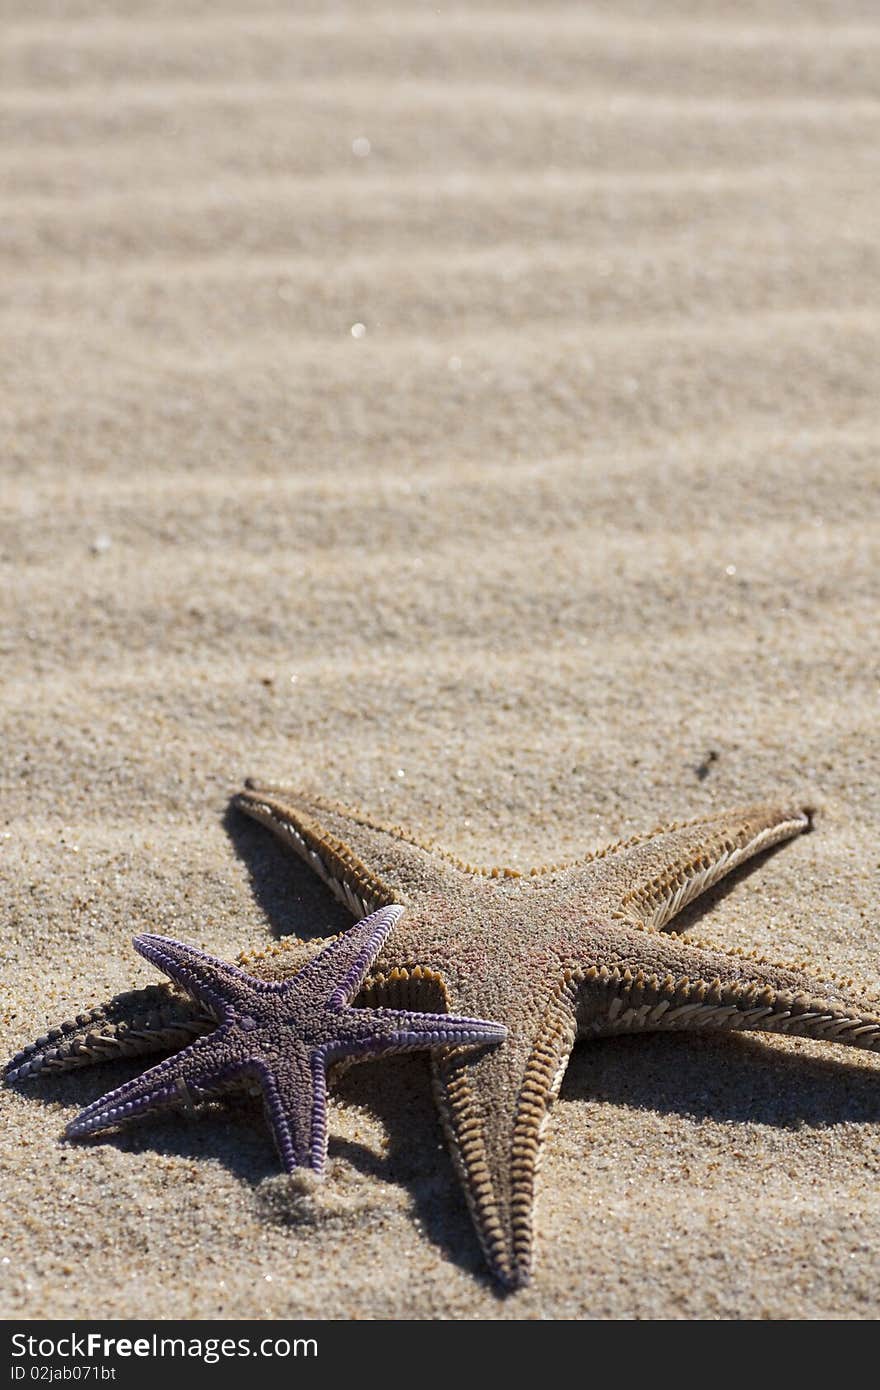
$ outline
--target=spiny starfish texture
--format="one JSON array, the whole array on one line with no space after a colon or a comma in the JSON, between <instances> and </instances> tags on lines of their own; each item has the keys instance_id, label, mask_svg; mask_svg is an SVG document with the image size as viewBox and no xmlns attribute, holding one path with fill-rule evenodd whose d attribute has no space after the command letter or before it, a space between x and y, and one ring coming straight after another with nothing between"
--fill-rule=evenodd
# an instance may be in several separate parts
<instances>
[{"instance_id":1,"label":"spiny starfish texture","mask_svg":"<svg viewBox=\"0 0 880 1390\"><path fill-rule=\"evenodd\" d=\"M270 1125L285 1169L307 1167L323 1174L327 1149L326 1075L328 1067L344 1058L366 1058L399 1052L501 1042L507 1034L504 1026L480 1020L383 1008L351 1008L351 1001L403 908L393 905L376 911L324 949L288 981L258 980L235 966L174 940L145 934L134 939L136 949L208 1009L220 1024L213 1032L87 1107L67 1128L68 1137L80 1137L115 1125L148 1111L208 1097L251 1080L260 1085Z\"/></svg>"},{"instance_id":2,"label":"spiny starfish texture","mask_svg":"<svg viewBox=\"0 0 880 1390\"><path fill-rule=\"evenodd\" d=\"M681 908L752 856L808 829L809 815L793 805L763 803L663 827L573 863L520 873L509 868L477 869L395 827L316 795L251 782L235 801L241 810L266 825L309 864L359 919L395 902L407 912L365 976L355 1004L435 1011L454 1010L495 1019L507 1027L507 1039L493 1048L436 1051L432 1057L436 1099L447 1138L486 1257L496 1277L509 1288L526 1284L532 1270L534 1194L541 1137L575 1040L623 1033L674 1030L763 1030L880 1051L880 1012L847 982L813 977L804 970L686 940L662 930ZM40 1039L9 1064L17 1077L106 1057L173 1047L214 1026L214 1020L168 987L125 994ZM292 978L320 946L287 939L242 961L255 978L277 983Z\"/></svg>"}]
</instances>

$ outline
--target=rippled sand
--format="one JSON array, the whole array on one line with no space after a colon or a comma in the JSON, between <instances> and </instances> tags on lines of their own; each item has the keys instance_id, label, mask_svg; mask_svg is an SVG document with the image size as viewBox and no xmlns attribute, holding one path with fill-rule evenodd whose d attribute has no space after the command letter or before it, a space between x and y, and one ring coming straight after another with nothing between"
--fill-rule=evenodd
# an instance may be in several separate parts
<instances>
[{"instance_id":1,"label":"rippled sand","mask_svg":"<svg viewBox=\"0 0 880 1390\"><path fill-rule=\"evenodd\" d=\"M658 822L758 796L795 792L823 807L815 833L785 847L689 917L707 938L877 981L880 807L877 728L880 28L873 3L499 5L314 4L40 0L6 5L0 61L0 434L3 456L2 1053L87 1003L155 976L128 944L134 930L156 929L231 955L280 931L337 930L346 914L258 828L226 816L229 793L248 773L301 782L415 826L474 860L555 860ZM1 1312L42 1317L876 1317L880 1234L880 1077L877 1062L804 1041L671 1037L610 1040L575 1052L552 1118L541 1177L537 1275L531 1289L503 1299L491 1287L437 1125L421 1057L353 1069L334 1096L328 1183L292 1206L258 1109L243 1102L72 1147L58 1141L67 1118L135 1068L98 1068L0 1095Z\"/></svg>"}]
</instances>

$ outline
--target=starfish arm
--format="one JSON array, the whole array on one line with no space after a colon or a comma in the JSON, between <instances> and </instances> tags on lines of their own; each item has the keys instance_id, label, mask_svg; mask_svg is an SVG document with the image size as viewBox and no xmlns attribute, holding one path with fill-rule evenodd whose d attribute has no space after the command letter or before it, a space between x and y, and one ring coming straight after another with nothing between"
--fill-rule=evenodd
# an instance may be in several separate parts
<instances>
[{"instance_id":1,"label":"starfish arm","mask_svg":"<svg viewBox=\"0 0 880 1390\"><path fill-rule=\"evenodd\" d=\"M246 1011L253 992L253 982L241 969L226 961L206 954L196 948L173 939L149 934L141 934L132 939L137 951L171 978L196 1001L206 1007L220 1021L236 1010Z\"/></svg>"},{"instance_id":2,"label":"starfish arm","mask_svg":"<svg viewBox=\"0 0 880 1390\"><path fill-rule=\"evenodd\" d=\"M602 903L613 918L657 929L663 928L683 907L756 854L809 829L809 814L795 805L758 804L677 825L660 827L649 835L613 848L581 864L559 872L570 877L573 896L579 890L589 895L593 912Z\"/></svg>"},{"instance_id":3,"label":"starfish arm","mask_svg":"<svg viewBox=\"0 0 880 1390\"><path fill-rule=\"evenodd\" d=\"M297 974L298 988L325 1000L330 1010L340 1010L349 1004L361 985L381 947L404 911L403 906L392 904L375 911L329 943L323 943L323 948L318 955L302 967Z\"/></svg>"},{"instance_id":4,"label":"starfish arm","mask_svg":"<svg viewBox=\"0 0 880 1390\"><path fill-rule=\"evenodd\" d=\"M880 1050L880 1009L876 1000L854 991L850 984L813 977L802 968L700 946L678 937L632 931L629 943L623 935L616 935L614 963L593 965L577 973L579 1036L592 1037L623 1032L706 1029L765 1031L803 1036L875 1051Z\"/></svg>"},{"instance_id":5,"label":"starfish arm","mask_svg":"<svg viewBox=\"0 0 880 1390\"><path fill-rule=\"evenodd\" d=\"M146 1112L200 1100L227 1088L241 1077L242 1061L234 1044L222 1026L209 1036L199 1038L187 1048L96 1100L71 1121L65 1132L68 1137L80 1137L115 1126Z\"/></svg>"},{"instance_id":6,"label":"starfish arm","mask_svg":"<svg viewBox=\"0 0 880 1390\"><path fill-rule=\"evenodd\" d=\"M499 1043L505 1040L508 1031L504 1025L481 1019L423 1012L411 1012L386 1008L372 1009L346 1009L338 1019L339 1039L332 1046L333 1057L371 1057L389 1053L439 1048L472 1047Z\"/></svg>"},{"instance_id":7,"label":"starfish arm","mask_svg":"<svg viewBox=\"0 0 880 1390\"><path fill-rule=\"evenodd\" d=\"M421 842L400 827L385 824L356 809L305 792L248 779L244 790L234 797L235 807L268 827L312 868L358 919L393 903L407 904L427 888L436 891L445 878L456 879L469 868L439 848Z\"/></svg>"},{"instance_id":8,"label":"starfish arm","mask_svg":"<svg viewBox=\"0 0 880 1390\"><path fill-rule=\"evenodd\" d=\"M145 1055L183 1047L196 1037L216 1029L217 1019L169 984L162 983L119 994L107 1002L60 1023L11 1058L4 1070L4 1082L8 1084L35 1077L46 1071L62 1071L128 1056Z\"/></svg>"},{"instance_id":9,"label":"starfish arm","mask_svg":"<svg viewBox=\"0 0 880 1390\"><path fill-rule=\"evenodd\" d=\"M458 1052L437 1055L433 1060L435 1096L446 1137L486 1259L496 1277L510 1289L528 1284L532 1271L534 1199L541 1145L549 1112L560 1086L576 1035L574 992L564 985L541 1000L533 995L520 997L511 1009L500 1008L511 1021L505 1044L478 1054Z\"/></svg>"},{"instance_id":10,"label":"starfish arm","mask_svg":"<svg viewBox=\"0 0 880 1390\"><path fill-rule=\"evenodd\" d=\"M322 1176L324 1171L327 1149L327 1088L325 1059L321 1050L311 1050L295 1041L284 1049L284 1065L270 1068L264 1061L254 1064L247 1070L258 1081L263 1094L265 1113L285 1170L291 1172L300 1167L308 1168Z\"/></svg>"}]
</instances>

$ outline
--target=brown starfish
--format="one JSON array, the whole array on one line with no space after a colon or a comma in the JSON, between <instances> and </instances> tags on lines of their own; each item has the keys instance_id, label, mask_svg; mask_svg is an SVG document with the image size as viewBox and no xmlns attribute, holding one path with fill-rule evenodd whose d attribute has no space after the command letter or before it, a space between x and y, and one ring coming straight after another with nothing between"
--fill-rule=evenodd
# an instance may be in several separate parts
<instances>
[{"instance_id":1,"label":"brown starfish","mask_svg":"<svg viewBox=\"0 0 880 1390\"><path fill-rule=\"evenodd\" d=\"M235 803L298 852L359 918L395 901L408 910L363 983L356 1004L490 1016L507 1026L507 1041L478 1055L461 1051L432 1059L439 1112L481 1242L495 1275L510 1288L528 1282L532 1264L534 1191L541 1134L576 1039L639 1031L702 1029L774 1031L880 1051L880 1013L847 983L810 977L804 970L705 945L660 931L683 906L752 856L809 828L808 812L785 805L761 804L664 827L573 863L520 873L507 868L476 869L401 830L321 797L251 782ZM161 988L119 998L49 1034L9 1063L18 1076L113 1055L178 1045L215 1024ZM252 976L275 981L290 978L323 944L285 940L244 960Z\"/></svg>"}]
</instances>

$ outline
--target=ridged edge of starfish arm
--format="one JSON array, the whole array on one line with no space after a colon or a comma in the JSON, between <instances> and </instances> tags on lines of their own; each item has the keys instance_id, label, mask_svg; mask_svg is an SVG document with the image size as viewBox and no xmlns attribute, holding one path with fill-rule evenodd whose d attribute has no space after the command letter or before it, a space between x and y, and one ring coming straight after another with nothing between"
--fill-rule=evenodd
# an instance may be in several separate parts
<instances>
[{"instance_id":1,"label":"ridged edge of starfish arm","mask_svg":"<svg viewBox=\"0 0 880 1390\"><path fill-rule=\"evenodd\" d=\"M799 804L765 803L734 808L681 823L665 826L616 848L616 852L588 861L593 884L606 896L613 919L637 923L659 931L684 907L754 856L811 829L812 811Z\"/></svg>"},{"instance_id":2,"label":"ridged edge of starfish arm","mask_svg":"<svg viewBox=\"0 0 880 1390\"><path fill-rule=\"evenodd\" d=\"M429 878L435 885L444 875L458 884L462 876L520 877L520 871L504 867L480 867L463 861L453 853L399 825L389 824L362 810L307 791L250 778L232 800L235 807L266 826L305 861L358 918L394 901L407 903L411 890L420 891Z\"/></svg>"},{"instance_id":3,"label":"ridged edge of starfish arm","mask_svg":"<svg viewBox=\"0 0 880 1390\"><path fill-rule=\"evenodd\" d=\"M217 1021L174 987L161 983L123 993L50 1029L10 1059L4 1069L4 1084L14 1084L40 1076L44 1072L69 1070L123 1057L140 1056L184 1046L197 1037L216 1028Z\"/></svg>"},{"instance_id":4,"label":"ridged edge of starfish arm","mask_svg":"<svg viewBox=\"0 0 880 1390\"><path fill-rule=\"evenodd\" d=\"M389 1009L356 1009L347 1009L340 1020L350 1034L324 1050L329 1064L342 1057L369 1057L420 1050L497 1045L507 1039L508 1031L505 1025L489 1020L446 1014L411 1012Z\"/></svg>"},{"instance_id":5,"label":"ridged edge of starfish arm","mask_svg":"<svg viewBox=\"0 0 880 1390\"><path fill-rule=\"evenodd\" d=\"M592 1037L640 1031L683 1031L709 1029L725 1031L759 1031L810 1038L880 1052L880 1002L867 991L859 995L847 983L810 976L803 968L690 942L678 937L657 937L652 942L653 969L597 965L578 972L579 1037Z\"/></svg>"},{"instance_id":6,"label":"ridged edge of starfish arm","mask_svg":"<svg viewBox=\"0 0 880 1390\"><path fill-rule=\"evenodd\" d=\"M201 1037L188 1047L94 1101L66 1125L65 1134L67 1138L81 1138L136 1118L142 1113L194 1101L224 1089L242 1069L235 1063L217 1066L216 1053L218 1039L222 1039L222 1026L207 1037Z\"/></svg>"},{"instance_id":7,"label":"ridged edge of starfish arm","mask_svg":"<svg viewBox=\"0 0 880 1390\"><path fill-rule=\"evenodd\" d=\"M488 1265L494 1276L509 1292L527 1286L533 1273L535 1189L540 1167L541 1149L551 1109L560 1088L576 1036L574 990L566 981L534 1019L530 1032L508 1039L505 1048L515 1050L514 1066L520 1079L511 1115L505 1115L500 1105L487 1115L478 1090L490 1093L478 1071L501 1064L501 1053L476 1057L459 1054L434 1059L433 1070L436 1100L453 1161Z\"/></svg>"},{"instance_id":8,"label":"ridged edge of starfish arm","mask_svg":"<svg viewBox=\"0 0 880 1390\"><path fill-rule=\"evenodd\" d=\"M343 971L342 977L328 995L327 1004L330 1009L342 1009L349 1004L360 987L379 951L405 910L401 904L389 904L370 914L340 936L325 944L319 955L303 967L297 975L302 987L312 981L317 988L323 976L329 983Z\"/></svg>"},{"instance_id":9,"label":"ridged edge of starfish arm","mask_svg":"<svg viewBox=\"0 0 880 1390\"><path fill-rule=\"evenodd\" d=\"M244 788L233 796L232 804L245 814L267 827L308 865L358 920L393 902L395 894L361 859L349 843L323 825L305 806L296 804L298 793L249 777Z\"/></svg>"},{"instance_id":10,"label":"ridged edge of starfish arm","mask_svg":"<svg viewBox=\"0 0 880 1390\"><path fill-rule=\"evenodd\" d=\"M320 1048L310 1052L303 1048L295 1066L289 1053L286 1059L286 1070L274 1073L262 1060L253 1060L245 1071L258 1081L262 1093L265 1114L283 1167L288 1174L306 1167L318 1177L324 1177L328 1144L328 1090L325 1064Z\"/></svg>"},{"instance_id":11,"label":"ridged edge of starfish arm","mask_svg":"<svg viewBox=\"0 0 880 1390\"><path fill-rule=\"evenodd\" d=\"M311 1130L311 1168L319 1176L324 1177L328 1146L329 1119L328 1114L328 1086L326 1066L322 1057L314 1055L311 1060L313 1099ZM284 1153L280 1153L284 1163Z\"/></svg>"},{"instance_id":12,"label":"ridged edge of starfish arm","mask_svg":"<svg viewBox=\"0 0 880 1390\"><path fill-rule=\"evenodd\" d=\"M232 1005L231 998L238 992L244 1000L244 992L239 988L243 981L253 988L244 971L235 965L173 938L150 934L138 934L132 940L135 949L146 959L173 980L197 1002L203 1004L220 1020L227 1015ZM216 985L211 981L216 976Z\"/></svg>"}]
</instances>

